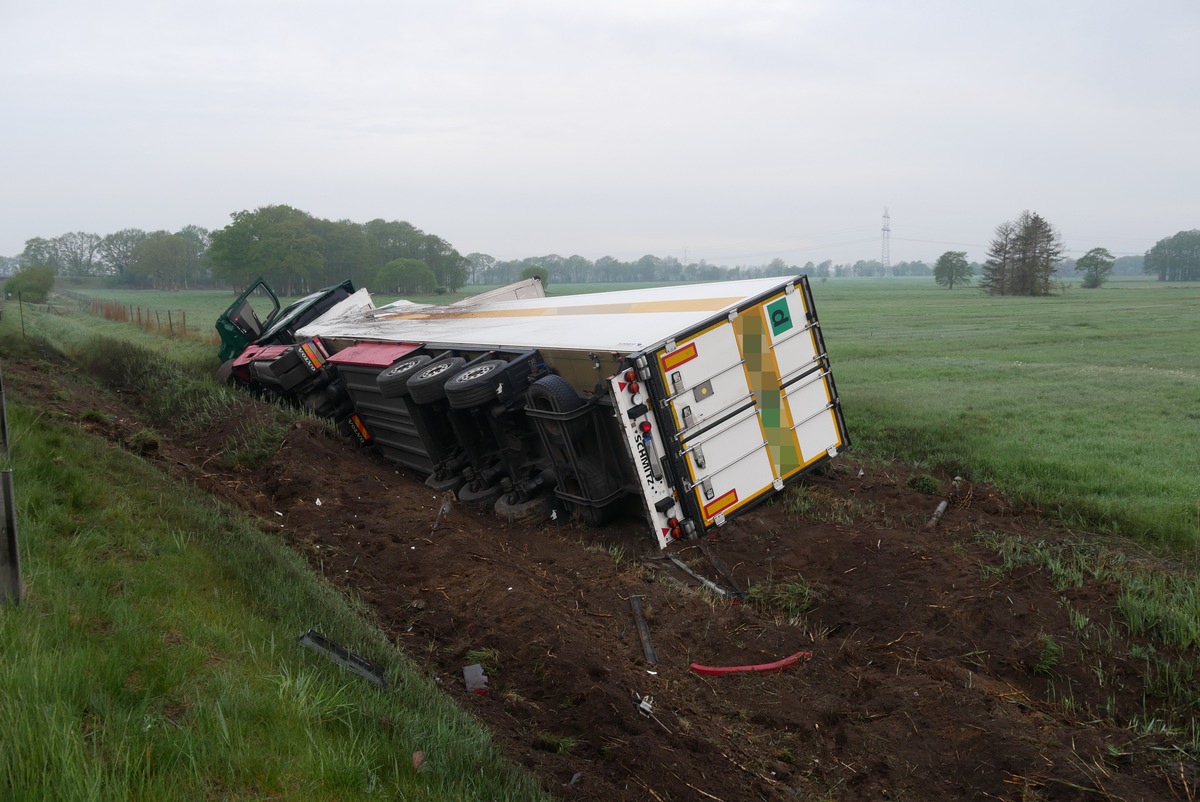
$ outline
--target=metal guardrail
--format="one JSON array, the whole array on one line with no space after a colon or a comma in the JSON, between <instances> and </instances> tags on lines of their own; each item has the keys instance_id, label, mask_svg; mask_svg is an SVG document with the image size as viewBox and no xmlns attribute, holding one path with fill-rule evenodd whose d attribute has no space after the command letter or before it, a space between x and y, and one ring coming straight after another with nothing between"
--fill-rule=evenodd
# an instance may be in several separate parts
<instances>
[{"instance_id":1,"label":"metal guardrail","mask_svg":"<svg viewBox=\"0 0 1200 802\"><path fill-rule=\"evenodd\" d=\"M0 602L20 603L22 591L17 531L15 516L15 503L11 470L2 470L0 474L0 504L3 508L4 548L0 552Z\"/></svg>"},{"instance_id":2,"label":"metal guardrail","mask_svg":"<svg viewBox=\"0 0 1200 802\"><path fill-rule=\"evenodd\" d=\"M11 601L15 604L19 604L22 590L15 508L15 500L11 470L2 470L0 474L0 512L3 522L2 548L0 548L0 603ZM9 453L7 414L5 402L2 371L0 371L0 458L7 458Z\"/></svg>"},{"instance_id":3,"label":"metal guardrail","mask_svg":"<svg viewBox=\"0 0 1200 802\"><path fill-rule=\"evenodd\" d=\"M0 458L6 458L9 452L8 441L8 427L3 382L3 376L2 369L0 369Z\"/></svg>"}]
</instances>

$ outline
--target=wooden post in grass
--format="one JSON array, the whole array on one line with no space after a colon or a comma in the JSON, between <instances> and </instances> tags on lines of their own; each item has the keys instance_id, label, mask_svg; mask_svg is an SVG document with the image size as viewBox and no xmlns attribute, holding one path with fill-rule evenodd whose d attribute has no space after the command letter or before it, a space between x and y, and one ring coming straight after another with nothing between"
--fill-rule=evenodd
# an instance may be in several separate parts
<instances>
[{"instance_id":1,"label":"wooden post in grass","mask_svg":"<svg viewBox=\"0 0 1200 802\"><path fill-rule=\"evenodd\" d=\"M3 525L4 529L3 548L0 552L0 602L20 603L21 595L21 582L18 544L15 517L15 499L13 493L12 470L0 471L0 504L3 508Z\"/></svg>"}]
</instances>

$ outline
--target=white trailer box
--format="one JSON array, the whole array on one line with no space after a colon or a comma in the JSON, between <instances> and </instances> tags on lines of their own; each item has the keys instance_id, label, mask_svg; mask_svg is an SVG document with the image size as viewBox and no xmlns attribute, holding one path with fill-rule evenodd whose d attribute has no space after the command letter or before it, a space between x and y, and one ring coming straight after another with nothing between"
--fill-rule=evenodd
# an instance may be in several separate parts
<instances>
[{"instance_id":1,"label":"white trailer box","mask_svg":"<svg viewBox=\"0 0 1200 802\"><path fill-rule=\"evenodd\" d=\"M333 353L372 342L404 345L396 354L426 353L430 360L454 358L465 382L479 379L469 366L485 364L487 372L511 357L529 369L507 374L508 386L497 375L496 398L514 398L527 388L511 386L552 374L567 382L587 405L599 409L609 420L596 436L618 438L623 466L611 484L639 496L661 547L676 538L701 534L770 494L848 445L843 416L807 277L673 286L582 295L514 298L512 293L466 305L438 306L401 302L374 309L354 302L299 330L298 338L320 338ZM598 448L579 448L559 470L558 494L571 500L582 491L563 485L562 474L573 475L575 483L599 481L599 472L577 463ZM536 418L555 418L552 413L519 404ZM460 376L447 375L451 387Z\"/></svg>"}]
</instances>

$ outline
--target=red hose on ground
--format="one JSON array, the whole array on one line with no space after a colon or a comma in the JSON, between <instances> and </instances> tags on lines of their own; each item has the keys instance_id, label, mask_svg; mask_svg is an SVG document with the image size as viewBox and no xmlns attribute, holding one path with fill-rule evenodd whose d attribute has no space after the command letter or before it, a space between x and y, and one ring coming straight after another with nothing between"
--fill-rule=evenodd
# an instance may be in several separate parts
<instances>
[{"instance_id":1,"label":"red hose on ground","mask_svg":"<svg viewBox=\"0 0 1200 802\"><path fill-rule=\"evenodd\" d=\"M812 656L812 651L801 651L775 662L755 665L733 666L723 667L707 666L696 663L692 663L690 667L696 673L707 675L722 675L731 673L748 672L773 673L781 670L802 660L809 660Z\"/></svg>"}]
</instances>

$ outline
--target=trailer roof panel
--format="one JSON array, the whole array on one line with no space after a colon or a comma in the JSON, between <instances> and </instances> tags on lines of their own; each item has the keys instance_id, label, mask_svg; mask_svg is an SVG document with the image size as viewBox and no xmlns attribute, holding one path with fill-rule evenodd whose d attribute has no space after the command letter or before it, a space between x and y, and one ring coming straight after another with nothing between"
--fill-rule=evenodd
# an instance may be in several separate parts
<instances>
[{"instance_id":1,"label":"trailer roof panel","mask_svg":"<svg viewBox=\"0 0 1200 802\"><path fill-rule=\"evenodd\" d=\"M734 308L745 301L796 279L787 276L767 279L667 286L634 290L489 302L471 306L439 306L402 301L365 312L350 309L344 317L321 320L301 330L300 335L394 342L409 341L451 346L500 346L630 352L656 345Z\"/></svg>"}]
</instances>

